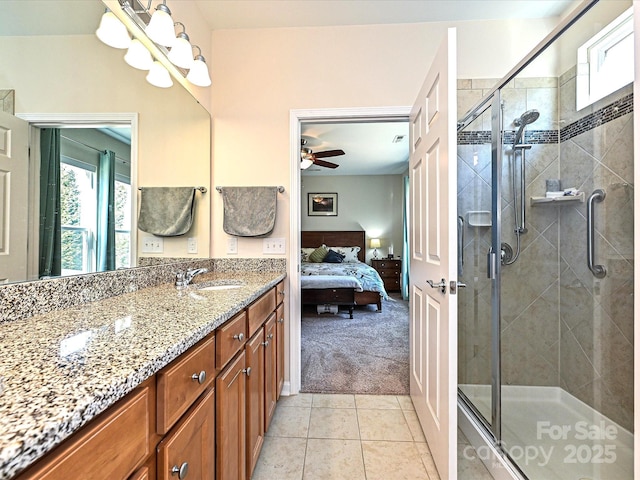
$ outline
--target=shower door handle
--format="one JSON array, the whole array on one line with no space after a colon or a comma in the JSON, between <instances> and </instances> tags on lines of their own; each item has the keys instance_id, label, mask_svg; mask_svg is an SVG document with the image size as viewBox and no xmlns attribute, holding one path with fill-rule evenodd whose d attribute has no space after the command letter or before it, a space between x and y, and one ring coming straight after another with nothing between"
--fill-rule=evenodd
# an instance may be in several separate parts
<instances>
[{"instance_id":1,"label":"shower door handle","mask_svg":"<svg viewBox=\"0 0 640 480\"><path fill-rule=\"evenodd\" d=\"M606 269L604 265L596 264L595 259L594 239L595 235L594 217L593 202L601 202L605 199L606 193L603 189L596 189L589 197L587 201L587 254L588 268L596 278L604 278L606 275Z\"/></svg>"}]
</instances>

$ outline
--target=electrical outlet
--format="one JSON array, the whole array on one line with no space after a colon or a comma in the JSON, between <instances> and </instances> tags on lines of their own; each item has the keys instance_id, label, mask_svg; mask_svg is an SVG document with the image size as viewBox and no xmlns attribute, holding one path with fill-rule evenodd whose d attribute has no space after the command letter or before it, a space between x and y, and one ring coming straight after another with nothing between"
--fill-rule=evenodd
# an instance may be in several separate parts
<instances>
[{"instance_id":1,"label":"electrical outlet","mask_svg":"<svg viewBox=\"0 0 640 480\"><path fill-rule=\"evenodd\" d=\"M285 247L286 243L284 238L264 238L263 241L263 254L285 254Z\"/></svg>"},{"instance_id":2,"label":"electrical outlet","mask_svg":"<svg viewBox=\"0 0 640 480\"><path fill-rule=\"evenodd\" d=\"M227 254L236 254L238 253L238 249L237 238L235 237L229 237L227 240Z\"/></svg>"},{"instance_id":3,"label":"electrical outlet","mask_svg":"<svg viewBox=\"0 0 640 480\"><path fill-rule=\"evenodd\" d=\"M198 249L197 248L197 238L195 237L189 237L187 240L187 253L192 254L197 254Z\"/></svg>"}]
</instances>

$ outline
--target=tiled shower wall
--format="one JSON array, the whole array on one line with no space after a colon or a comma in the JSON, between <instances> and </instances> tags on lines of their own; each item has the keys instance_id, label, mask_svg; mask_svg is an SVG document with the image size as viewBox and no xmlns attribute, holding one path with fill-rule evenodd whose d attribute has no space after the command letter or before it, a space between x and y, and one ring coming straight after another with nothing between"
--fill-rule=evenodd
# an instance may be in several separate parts
<instances>
[{"instance_id":1,"label":"tiled shower wall","mask_svg":"<svg viewBox=\"0 0 640 480\"><path fill-rule=\"evenodd\" d=\"M522 236L521 253L517 263L502 268L502 384L559 386L631 430L633 413L632 281L633 213L633 143L630 86L589 108L575 112L575 68L558 78L516 78L502 91L505 137L503 179L503 239L516 249L511 182L511 147L507 144L513 140L513 120L532 107L540 111L540 118L527 128L526 141L534 146L526 152L527 202L527 233ZM490 284L486 277L486 256L490 243L490 227L471 227L466 220L468 211L490 210L490 115L488 111L458 137L458 213L464 220L464 255L463 280L469 287L459 299L459 382L465 384L490 384ZM598 187L607 190L605 202L596 205L596 249L598 262L607 265L608 273L606 279L596 280L586 267L586 203L563 207L529 206L529 196L545 196L545 180L560 177L564 187L575 187L589 194ZM458 87L459 117L478 101L497 80L459 80Z\"/></svg>"}]
</instances>

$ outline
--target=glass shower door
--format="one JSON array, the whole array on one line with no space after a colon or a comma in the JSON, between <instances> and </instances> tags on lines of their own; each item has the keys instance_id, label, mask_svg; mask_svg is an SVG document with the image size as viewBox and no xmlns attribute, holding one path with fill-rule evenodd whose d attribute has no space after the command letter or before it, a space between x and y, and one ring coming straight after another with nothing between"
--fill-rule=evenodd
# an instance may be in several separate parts
<instances>
[{"instance_id":1,"label":"glass shower door","mask_svg":"<svg viewBox=\"0 0 640 480\"><path fill-rule=\"evenodd\" d=\"M467 286L458 292L458 386L467 401L481 416L489 427L492 419L491 382L492 378L491 323L492 314L491 281L487 276L487 254L491 246L492 206L491 192L492 176L491 108L487 109L458 133L457 161L458 165L458 280ZM469 79L466 92L462 81L460 94L470 96L478 87Z\"/></svg>"}]
</instances>

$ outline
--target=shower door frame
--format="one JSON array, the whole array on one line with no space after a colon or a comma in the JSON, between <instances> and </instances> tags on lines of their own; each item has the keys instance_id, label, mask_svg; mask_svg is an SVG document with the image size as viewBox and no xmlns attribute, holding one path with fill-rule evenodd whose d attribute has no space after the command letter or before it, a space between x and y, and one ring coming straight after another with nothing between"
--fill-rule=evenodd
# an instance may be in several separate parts
<instances>
[{"instance_id":1,"label":"shower door frame","mask_svg":"<svg viewBox=\"0 0 640 480\"><path fill-rule=\"evenodd\" d=\"M590 9L600 0L585 0L529 53L476 104L458 121L458 132L467 127L487 109L491 109L491 129L492 193L491 192L492 218L492 229L491 250L488 254L488 274L492 284L491 312L491 424L485 421L471 402L458 387L459 402L473 412L476 425L482 429L493 445L497 457L508 458L508 453L500 449L502 440L501 375L501 265L500 257L501 245L502 173L503 154L502 147L501 90L552 44ZM526 478L515 462L510 462L509 466L522 476ZM640 20L636 20L636 26L640 24ZM640 455L636 454L636 463ZM634 84L640 80L636 78ZM636 36L640 34L637 29Z\"/></svg>"}]
</instances>

